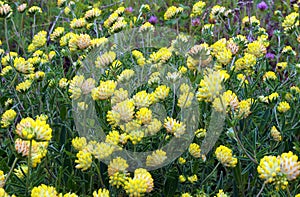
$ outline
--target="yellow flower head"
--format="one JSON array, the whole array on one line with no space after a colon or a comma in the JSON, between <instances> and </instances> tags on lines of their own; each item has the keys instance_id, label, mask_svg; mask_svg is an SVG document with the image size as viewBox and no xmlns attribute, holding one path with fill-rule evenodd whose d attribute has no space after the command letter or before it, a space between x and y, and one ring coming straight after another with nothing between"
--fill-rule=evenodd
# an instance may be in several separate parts
<instances>
[{"instance_id":1,"label":"yellow flower head","mask_svg":"<svg viewBox=\"0 0 300 197\"><path fill-rule=\"evenodd\" d=\"M156 151L152 153L153 154L147 156L146 161L146 165L150 167L153 167L161 165L167 158L167 155L165 151L161 150L156 150Z\"/></svg>"},{"instance_id":2,"label":"yellow flower head","mask_svg":"<svg viewBox=\"0 0 300 197\"><path fill-rule=\"evenodd\" d=\"M277 110L282 113L284 113L290 109L290 106L288 102L284 101L282 102L280 102L277 107Z\"/></svg>"},{"instance_id":3,"label":"yellow flower head","mask_svg":"<svg viewBox=\"0 0 300 197\"><path fill-rule=\"evenodd\" d=\"M110 161L110 164L108 166L108 175L111 176L116 173L118 172L121 173L125 174L127 173L127 169L129 166L126 161L126 160L120 157L118 157Z\"/></svg>"},{"instance_id":4,"label":"yellow flower head","mask_svg":"<svg viewBox=\"0 0 300 197\"><path fill-rule=\"evenodd\" d=\"M237 158L234 158L232 155L232 150L225 146L221 145L216 149L215 153L216 155L216 156L220 163L221 162L224 166L229 167L235 167L238 161L237 162Z\"/></svg>"},{"instance_id":5,"label":"yellow flower head","mask_svg":"<svg viewBox=\"0 0 300 197\"><path fill-rule=\"evenodd\" d=\"M280 157L280 161L281 161L280 165L281 169L281 172L286 175L288 180L290 181L296 179L300 174L300 161L298 161L298 156L293 154L290 150L288 153L282 153Z\"/></svg>"},{"instance_id":6,"label":"yellow flower head","mask_svg":"<svg viewBox=\"0 0 300 197\"><path fill-rule=\"evenodd\" d=\"M51 186L48 186L43 184L37 187L34 187L31 192L31 197L39 197L43 196L52 197L57 197L57 192L55 188Z\"/></svg>"},{"instance_id":7,"label":"yellow flower head","mask_svg":"<svg viewBox=\"0 0 300 197\"><path fill-rule=\"evenodd\" d=\"M6 111L2 114L1 121L1 127L4 128L8 127L13 121L15 118L17 114L13 109L11 109Z\"/></svg>"},{"instance_id":8,"label":"yellow flower head","mask_svg":"<svg viewBox=\"0 0 300 197\"><path fill-rule=\"evenodd\" d=\"M196 158L200 158L201 154L200 156L201 149L200 151L200 146L198 145L199 144L194 143L190 144L189 148L189 152L192 156Z\"/></svg>"},{"instance_id":9,"label":"yellow flower head","mask_svg":"<svg viewBox=\"0 0 300 197\"><path fill-rule=\"evenodd\" d=\"M94 191L93 193L93 197L110 197L109 190L105 189L99 189L98 191Z\"/></svg>"},{"instance_id":10,"label":"yellow flower head","mask_svg":"<svg viewBox=\"0 0 300 197\"><path fill-rule=\"evenodd\" d=\"M264 156L260 161L260 163L258 167L257 168L258 173L260 178L263 179L269 183L271 183L273 182L280 171L280 159L274 156Z\"/></svg>"},{"instance_id":11,"label":"yellow flower head","mask_svg":"<svg viewBox=\"0 0 300 197\"><path fill-rule=\"evenodd\" d=\"M197 93L197 97L199 101L206 100L204 101L211 102L222 93L222 88L223 90L222 83L224 78L221 75L220 71L216 71L209 69L204 77L200 82L200 86Z\"/></svg>"},{"instance_id":12,"label":"yellow flower head","mask_svg":"<svg viewBox=\"0 0 300 197\"><path fill-rule=\"evenodd\" d=\"M84 151L79 151L76 156L77 156L77 160L75 160L75 164L76 162L77 164L75 167L75 168L80 169L83 171L84 171L90 168L92 163L92 154L88 152Z\"/></svg>"}]
</instances>

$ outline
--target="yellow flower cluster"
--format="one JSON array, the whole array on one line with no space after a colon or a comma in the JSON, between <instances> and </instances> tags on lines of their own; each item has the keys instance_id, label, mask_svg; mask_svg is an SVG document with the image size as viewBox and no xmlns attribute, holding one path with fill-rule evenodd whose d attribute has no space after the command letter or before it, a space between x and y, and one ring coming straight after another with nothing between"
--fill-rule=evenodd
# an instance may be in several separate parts
<instances>
[{"instance_id":1,"label":"yellow flower cluster","mask_svg":"<svg viewBox=\"0 0 300 197\"><path fill-rule=\"evenodd\" d=\"M168 8L164 15L164 20L168 20L178 17L179 14L183 12L183 8L179 7L172 6Z\"/></svg>"},{"instance_id":2,"label":"yellow flower cluster","mask_svg":"<svg viewBox=\"0 0 300 197\"><path fill-rule=\"evenodd\" d=\"M1 126L2 128L6 128L12 123L15 118L17 114L13 109L9 109L11 110L7 110L2 114L1 121Z\"/></svg>"},{"instance_id":3,"label":"yellow flower cluster","mask_svg":"<svg viewBox=\"0 0 300 197\"><path fill-rule=\"evenodd\" d=\"M284 101L282 102L281 102L278 104L277 109L279 112L283 113L287 112L290 108L290 106L288 102Z\"/></svg>"},{"instance_id":4,"label":"yellow flower cluster","mask_svg":"<svg viewBox=\"0 0 300 197\"><path fill-rule=\"evenodd\" d=\"M294 28L299 26L299 13L295 12L293 12L291 13L285 17L284 21L282 22L282 26L286 32L287 32L293 29Z\"/></svg>"},{"instance_id":5,"label":"yellow flower cluster","mask_svg":"<svg viewBox=\"0 0 300 197\"><path fill-rule=\"evenodd\" d=\"M272 183L276 185L276 190L279 190L279 188L285 189L288 185L288 181L291 181L299 177L300 173L300 163L298 159L297 155L294 155L291 151L287 153L283 153L279 156L278 157L274 156L264 156L261 160L259 165L257 168L258 173L260 178L265 180L267 184L268 183Z\"/></svg>"},{"instance_id":6,"label":"yellow flower cluster","mask_svg":"<svg viewBox=\"0 0 300 197\"><path fill-rule=\"evenodd\" d=\"M196 95L199 101L201 101L203 100L207 102L211 102L222 93L223 87L222 88L222 83L224 79L221 74L220 71L216 71L209 69L208 68L207 73L204 77L200 82L200 86Z\"/></svg>"},{"instance_id":7,"label":"yellow flower cluster","mask_svg":"<svg viewBox=\"0 0 300 197\"><path fill-rule=\"evenodd\" d=\"M192 12L190 15L190 17L194 17L199 16L202 14L203 10L203 9L206 5L206 3L202 1L199 1L197 2L193 5Z\"/></svg>"},{"instance_id":8,"label":"yellow flower cluster","mask_svg":"<svg viewBox=\"0 0 300 197\"><path fill-rule=\"evenodd\" d=\"M28 52L32 52L36 50L38 48L42 47L46 44L47 38L46 40L47 32L45 31L41 31L39 32L33 37L32 42L28 47Z\"/></svg>"},{"instance_id":9,"label":"yellow flower cluster","mask_svg":"<svg viewBox=\"0 0 300 197\"><path fill-rule=\"evenodd\" d=\"M215 153L217 158L222 164L223 165L227 167L235 167L238 161L236 157L235 159L232 155L232 150L225 146L221 145L216 149Z\"/></svg>"}]
</instances>

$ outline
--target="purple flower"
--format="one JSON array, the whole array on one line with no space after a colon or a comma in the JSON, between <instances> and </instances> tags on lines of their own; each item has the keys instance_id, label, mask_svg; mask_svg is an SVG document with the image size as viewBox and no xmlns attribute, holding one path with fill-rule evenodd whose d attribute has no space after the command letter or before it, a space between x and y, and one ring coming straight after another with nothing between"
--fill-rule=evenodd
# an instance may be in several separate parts
<instances>
[{"instance_id":1,"label":"purple flower","mask_svg":"<svg viewBox=\"0 0 300 197\"><path fill-rule=\"evenodd\" d=\"M148 22L152 24L156 24L158 21L157 17L155 16L151 16L148 21Z\"/></svg>"},{"instance_id":2,"label":"purple flower","mask_svg":"<svg viewBox=\"0 0 300 197\"><path fill-rule=\"evenodd\" d=\"M276 56L272 53L269 52L266 54L266 58L270 59L274 59L275 57Z\"/></svg>"},{"instance_id":3,"label":"purple flower","mask_svg":"<svg viewBox=\"0 0 300 197\"><path fill-rule=\"evenodd\" d=\"M198 18L194 19L192 19L192 26L198 26L200 23L200 19Z\"/></svg>"},{"instance_id":4,"label":"purple flower","mask_svg":"<svg viewBox=\"0 0 300 197\"><path fill-rule=\"evenodd\" d=\"M262 11L266 10L267 8L268 10L268 5L263 1L261 2L258 4L257 3L257 8L261 10Z\"/></svg>"},{"instance_id":5,"label":"purple flower","mask_svg":"<svg viewBox=\"0 0 300 197\"><path fill-rule=\"evenodd\" d=\"M131 7L129 7L124 10L128 13L132 13L133 12L133 8Z\"/></svg>"}]
</instances>

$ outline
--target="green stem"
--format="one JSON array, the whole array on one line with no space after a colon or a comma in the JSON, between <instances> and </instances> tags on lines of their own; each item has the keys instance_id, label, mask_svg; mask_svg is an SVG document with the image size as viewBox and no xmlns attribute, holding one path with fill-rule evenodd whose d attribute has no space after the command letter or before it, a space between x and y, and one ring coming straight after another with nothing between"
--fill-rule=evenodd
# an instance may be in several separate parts
<instances>
[{"instance_id":1,"label":"green stem","mask_svg":"<svg viewBox=\"0 0 300 197\"><path fill-rule=\"evenodd\" d=\"M235 134L236 138L236 139L238 143L245 153L250 160L257 165L258 164L257 160L253 158L253 157L249 155L247 151L243 145L240 139L239 138L238 134L234 126L233 128Z\"/></svg>"},{"instance_id":2,"label":"green stem","mask_svg":"<svg viewBox=\"0 0 300 197\"><path fill-rule=\"evenodd\" d=\"M211 178L209 177L213 174L220 164L220 162L218 162L218 163L208 176L206 176L206 178L202 181L201 185L203 185L204 182L209 178Z\"/></svg>"},{"instance_id":3,"label":"green stem","mask_svg":"<svg viewBox=\"0 0 300 197\"><path fill-rule=\"evenodd\" d=\"M30 139L30 144L29 148L28 161L27 160L28 164L28 170L26 180L26 191L28 192L26 192L28 195L29 189L28 191L30 182L31 165L31 161L32 147L32 139Z\"/></svg>"},{"instance_id":4,"label":"green stem","mask_svg":"<svg viewBox=\"0 0 300 197\"><path fill-rule=\"evenodd\" d=\"M256 196L257 197L259 197L264 189L266 182L264 182L259 192Z\"/></svg>"},{"instance_id":5,"label":"green stem","mask_svg":"<svg viewBox=\"0 0 300 197\"><path fill-rule=\"evenodd\" d=\"M5 17L4 22L5 36L6 43L8 52L10 52L10 50L8 38L8 31L7 24L7 20Z\"/></svg>"},{"instance_id":6,"label":"green stem","mask_svg":"<svg viewBox=\"0 0 300 197\"><path fill-rule=\"evenodd\" d=\"M16 157L11 167L9 172L6 176L4 183L6 183L10 176L17 162L18 158Z\"/></svg>"},{"instance_id":7,"label":"green stem","mask_svg":"<svg viewBox=\"0 0 300 197\"><path fill-rule=\"evenodd\" d=\"M105 188L105 185L103 181L100 169L97 164L93 162L96 167L97 172L100 180L101 186L103 188Z\"/></svg>"}]
</instances>

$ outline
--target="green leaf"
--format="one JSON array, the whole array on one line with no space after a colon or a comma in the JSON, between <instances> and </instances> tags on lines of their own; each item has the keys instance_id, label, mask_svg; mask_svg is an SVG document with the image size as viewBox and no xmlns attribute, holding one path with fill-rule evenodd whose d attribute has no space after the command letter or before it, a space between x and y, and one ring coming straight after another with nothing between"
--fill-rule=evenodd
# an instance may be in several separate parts
<instances>
[{"instance_id":1,"label":"green leaf","mask_svg":"<svg viewBox=\"0 0 300 197\"><path fill-rule=\"evenodd\" d=\"M166 175L165 185L164 183L164 188L163 192L166 197L173 197L175 195L176 189L178 185L178 179L179 175L177 170L174 170L170 172Z\"/></svg>"}]
</instances>

